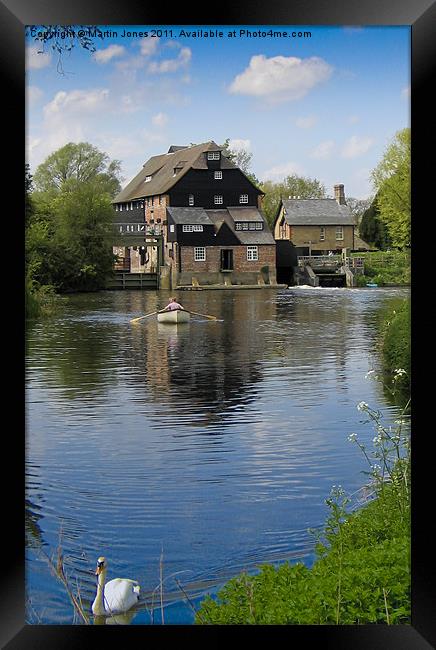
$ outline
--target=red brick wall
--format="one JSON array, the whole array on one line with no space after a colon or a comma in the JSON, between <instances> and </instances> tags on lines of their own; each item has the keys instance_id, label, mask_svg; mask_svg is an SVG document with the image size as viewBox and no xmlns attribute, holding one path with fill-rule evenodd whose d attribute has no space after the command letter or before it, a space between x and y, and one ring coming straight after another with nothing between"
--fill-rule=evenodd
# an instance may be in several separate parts
<instances>
[{"instance_id":1,"label":"red brick wall","mask_svg":"<svg viewBox=\"0 0 436 650\"><path fill-rule=\"evenodd\" d=\"M270 271L274 271L276 262L275 256L276 252L275 245L258 245L258 261L247 261L247 246L225 247L233 249L234 272L260 272L261 268L265 266L269 266ZM189 247L183 246L181 249L181 271L204 272L215 272L220 271L221 260L219 247L206 247L206 259L203 263L194 261L194 247Z\"/></svg>"}]
</instances>

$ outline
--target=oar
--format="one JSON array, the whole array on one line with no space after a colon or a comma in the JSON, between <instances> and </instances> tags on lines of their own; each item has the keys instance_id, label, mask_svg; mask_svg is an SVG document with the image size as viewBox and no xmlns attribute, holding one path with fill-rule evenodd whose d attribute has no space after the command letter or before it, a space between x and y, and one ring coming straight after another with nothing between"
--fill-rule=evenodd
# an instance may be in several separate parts
<instances>
[{"instance_id":1,"label":"oar","mask_svg":"<svg viewBox=\"0 0 436 650\"><path fill-rule=\"evenodd\" d=\"M136 322L147 317L158 313L157 310L146 315L136 318L130 320L131 323Z\"/></svg>"},{"instance_id":2,"label":"oar","mask_svg":"<svg viewBox=\"0 0 436 650\"><path fill-rule=\"evenodd\" d=\"M216 317L212 315L208 315L195 312L191 311L189 312L192 314L202 316L209 319L214 320L218 320L217 317Z\"/></svg>"}]
</instances>

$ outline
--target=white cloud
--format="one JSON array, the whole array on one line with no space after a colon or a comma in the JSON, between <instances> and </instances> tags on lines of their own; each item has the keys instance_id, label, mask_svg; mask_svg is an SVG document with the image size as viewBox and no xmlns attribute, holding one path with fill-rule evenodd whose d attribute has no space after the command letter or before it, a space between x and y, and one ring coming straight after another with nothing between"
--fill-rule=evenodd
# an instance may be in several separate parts
<instances>
[{"instance_id":1,"label":"white cloud","mask_svg":"<svg viewBox=\"0 0 436 650\"><path fill-rule=\"evenodd\" d=\"M153 37L148 37L142 39L139 44L140 46L140 51L143 56L149 56L155 52L157 48L160 39Z\"/></svg>"},{"instance_id":2,"label":"white cloud","mask_svg":"<svg viewBox=\"0 0 436 650\"><path fill-rule=\"evenodd\" d=\"M104 64L108 63L111 60L116 57L121 56L125 53L125 48L119 45L113 44L104 49L98 50L93 54L93 58L95 59L97 63Z\"/></svg>"},{"instance_id":3,"label":"white cloud","mask_svg":"<svg viewBox=\"0 0 436 650\"><path fill-rule=\"evenodd\" d=\"M342 157L347 158L354 158L364 154L368 151L374 142L372 138L368 137L352 136L346 142L343 148L341 153Z\"/></svg>"},{"instance_id":4,"label":"white cloud","mask_svg":"<svg viewBox=\"0 0 436 650\"><path fill-rule=\"evenodd\" d=\"M26 96L27 102L31 105L35 104L43 95L43 91L38 87L36 86L30 85L26 87Z\"/></svg>"},{"instance_id":5,"label":"white cloud","mask_svg":"<svg viewBox=\"0 0 436 650\"><path fill-rule=\"evenodd\" d=\"M297 118L295 122L296 126L300 128L305 129L311 128L316 124L318 120L315 116L311 115L309 116Z\"/></svg>"},{"instance_id":6,"label":"white cloud","mask_svg":"<svg viewBox=\"0 0 436 650\"><path fill-rule=\"evenodd\" d=\"M30 46L26 48L26 69L40 69L48 66L51 62L51 54L48 52L44 52L40 50L37 46Z\"/></svg>"},{"instance_id":7,"label":"white cloud","mask_svg":"<svg viewBox=\"0 0 436 650\"><path fill-rule=\"evenodd\" d=\"M333 151L336 143L332 140L322 141L310 154L310 157L317 159L328 159L331 155Z\"/></svg>"},{"instance_id":8,"label":"white cloud","mask_svg":"<svg viewBox=\"0 0 436 650\"><path fill-rule=\"evenodd\" d=\"M180 68L188 65L191 59L192 55L190 48L186 47L182 47L179 53L177 58L173 59L166 59L162 61L158 62L151 62L148 67L148 71L151 73L168 73L177 71Z\"/></svg>"},{"instance_id":9,"label":"white cloud","mask_svg":"<svg viewBox=\"0 0 436 650\"><path fill-rule=\"evenodd\" d=\"M250 58L249 66L240 74L236 76L229 88L229 93L263 97L272 102L297 100L303 97L316 85L327 80L331 76L333 68L325 61L317 56L306 59L279 56L268 58L264 55L256 55Z\"/></svg>"},{"instance_id":10,"label":"white cloud","mask_svg":"<svg viewBox=\"0 0 436 650\"><path fill-rule=\"evenodd\" d=\"M45 119L61 116L64 118L66 114L78 114L94 112L102 109L107 103L109 92L107 89L95 89L90 91L80 90L75 90L68 92L60 91L55 95L54 99L45 106L43 110Z\"/></svg>"},{"instance_id":11,"label":"white cloud","mask_svg":"<svg viewBox=\"0 0 436 650\"><path fill-rule=\"evenodd\" d=\"M162 127L166 125L168 121L168 117L165 113L161 112L152 117L152 122L155 126Z\"/></svg>"},{"instance_id":12,"label":"white cloud","mask_svg":"<svg viewBox=\"0 0 436 650\"><path fill-rule=\"evenodd\" d=\"M231 150L238 151L242 150L246 151L250 151L251 145L251 143L249 139L230 139L229 142L229 147Z\"/></svg>"},{"instance_id":13,"label":"white cloud","mask_svg":"<svg viewBox=\"0 0 436 650\"><path fill-rule=\"evenodd\" d=\"M282 180L286 177L290 175L296 174L300 175L304 173L304 171L301 166L297 163L293 162L289 162L284 164L275 166L270 169L266 170L262 175L262 180L271 180L275 181Z\"/></svg>"}]
</instances>

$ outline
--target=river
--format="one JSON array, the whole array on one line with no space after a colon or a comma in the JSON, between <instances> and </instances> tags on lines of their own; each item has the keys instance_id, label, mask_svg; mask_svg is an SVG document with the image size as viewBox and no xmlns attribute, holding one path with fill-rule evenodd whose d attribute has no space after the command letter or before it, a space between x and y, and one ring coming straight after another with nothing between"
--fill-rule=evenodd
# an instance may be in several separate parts
<instances>
[{"instance_id":1,"label":"river","mask_svg":"<svg viewBox=\"0 0 436 650\"><path fill-rule=\"evenodd\" d=\"M192 624L192 608L205 593L214 593L223 582L243 570L251 572L265 562L313 562L314 538L309 529L320 529L327 515L325 500L335 484L354 494L364 483L364 459L347 437L353 432L370 445L375 432L355 406L362 400L381 410L386 423L396 418L399 410L387 402L381 386L364 375L379 363L375 347L377 314L387 302L409 295L407 288L347 289L297 287L288 289L200 291L180 292L178 298L187 309L219 317L216 322L199 316L180 326L158 324L153 316L133 324L130 319L166 306L168 291L119 291L71 295L57 315L31 324L26 336L26 591L27 621L32 624L71 624L77 620L63 586L46 563L61 542L67 576L89 612L95 593L95 563L102 554L108 559L108 579L125 576L140 581L142 597L139 607L121 622L136 624L161 623L159 577L162 569L165 623Z\"/></svg>"}]
</instances>

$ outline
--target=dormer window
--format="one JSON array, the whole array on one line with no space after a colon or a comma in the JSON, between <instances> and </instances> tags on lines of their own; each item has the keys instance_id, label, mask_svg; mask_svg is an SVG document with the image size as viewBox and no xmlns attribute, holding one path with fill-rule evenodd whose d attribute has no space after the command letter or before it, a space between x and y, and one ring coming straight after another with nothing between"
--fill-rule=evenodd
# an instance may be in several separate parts
<instances>
[{"instance_id":1,"label":"dormer window","mask_svg":"<svg viewBox=\"0 0 436 650\"><path fill-rule=\"evenodd\" d=\"M239 198L239 203L242 204L248 204L249 200L248 194L241 194Z\"/></svg>"},{"instance_id":2,"label":"dormer window","mask_svg":"<svg viewBox=\"0 0 436 650\"><path fill-rule=\"evenodd\" d=\"M220 151L208 151L207 154L207 160L220 160Z\"/></svg>"},{"instance_id":3,"label":"dormer window","mask_svg":"<svg viewBox=\"0 0 436 650\"><path fill-rule=\"evenodd\" d=\"M214 179L217 180L221 180L223 176L222 175L222 171L215 171L214 174Z\"/></svg>"},{"instance_id":4,"label":"dormer window","mask_svg":"<svg viewBox=\"0 0 436 650\"><path fill-rule=\"evenodd\" d=\"M148 177L147 175L144 182L146 183L151 181L152 180L152 176L150 174Z\"/></svg>"},{"instance_id":5,"label":"dormer window","mask_svg":"<svg viewBox=\"0 0 436 650\"><path fill-rule=\"evenodd\" d=\"M188 202L189 206L194 206L194 196L195 195L191 194L189 195L188 196Z\"/></svg>"},{"instance_id":6,"label":"dormer window","mask_svg":"<svg viewBox=\"0 0 436 650\"><path fill-rule=\"evenodd\" d=\"M214 198L214 204L217 205L222 205L223 203L223 196L221 195L215 195Z\"/></svg>"}]
</instances>

